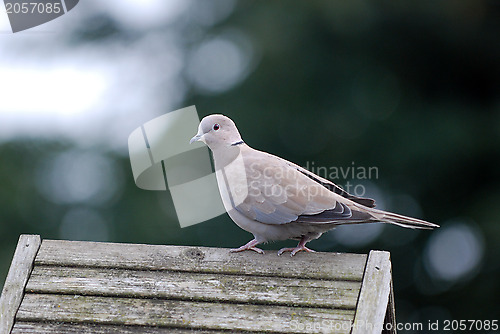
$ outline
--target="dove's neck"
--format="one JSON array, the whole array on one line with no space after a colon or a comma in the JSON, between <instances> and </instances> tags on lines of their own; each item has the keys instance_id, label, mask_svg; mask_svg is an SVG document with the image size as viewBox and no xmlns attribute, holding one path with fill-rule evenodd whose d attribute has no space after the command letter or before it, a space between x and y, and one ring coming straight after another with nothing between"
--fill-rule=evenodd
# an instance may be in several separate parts
<instances>
[{"instance_id":1,"label":"dove's neck","mask_svg":"<svg viewBox=\"0 0 500 334\"><path fill-rule=\"evenodd\" d=\"M239 157L241 158L241 149L247 145L243 143L239 145L221 147L212 150L216 170L222 169L230 164Z\"/></svg>"}]
</instances>

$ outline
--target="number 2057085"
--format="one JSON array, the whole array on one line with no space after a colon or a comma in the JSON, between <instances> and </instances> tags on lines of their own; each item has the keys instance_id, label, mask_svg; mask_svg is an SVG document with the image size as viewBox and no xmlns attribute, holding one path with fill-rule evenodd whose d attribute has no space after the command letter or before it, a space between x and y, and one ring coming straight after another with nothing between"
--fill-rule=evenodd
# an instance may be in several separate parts
<instances>
[{"instance_id":1,"label":"number 2057085","mask_svg":"<svg viewBox=\"0 0 500 334\"><path fill-rule=\"evenodd\" d=\"M482 330L491 331L489 330L496 331L499 329L499 325L498 320L443 320L443 330L448 331L480 331Z\"/></svg>"},{"instance_id":2,"label":"number 2057085","mask_svg":"<svg viewBox=\"0 0 500 334\"><path fill-rule=\"evenodd\" d=\"M36 2L12 3L6 2L5 6L7 14L56 14L61 13L62 9L60 2Z\"/></svg>"}]
</instances>

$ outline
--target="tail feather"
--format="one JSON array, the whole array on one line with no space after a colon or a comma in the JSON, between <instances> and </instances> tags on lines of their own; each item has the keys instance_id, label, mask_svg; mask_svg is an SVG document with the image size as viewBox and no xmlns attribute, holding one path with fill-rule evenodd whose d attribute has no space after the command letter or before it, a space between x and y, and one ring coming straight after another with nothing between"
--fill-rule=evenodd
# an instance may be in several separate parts
<instances>
[{"instance_id":1,"label":"tail feather","mask_svg":"<svg viewBox=\"0 0 500 334\"><path fill-rule=\"evenodd\" d=\"M422 220L401 215L393 213L387 212L380 212L384 214L380 219L380 221L397 225L402 227L416 229L430 229L439 228L439 225Z\"/></svg>"},{"instance_id":2,"label":"tail feather","mask_svg":"<svg viewBox=\"0 0 500 334\"><path fill-rule=\"evenodd\" d=\"M371 217L371 222L379 222L388 223L396 225L407 228L416 229L430 229L439 228L440 226L436 224L419 219L406 216L394 213L376 209L363 207L355 204L358 209L363 212L368 213Z\"/></svg>"},{"instance_id":3,"label":"tail feather","mask_svg":"<svg viewBox=\"0 0 500 334\"><path fill-rule=\"evenodd\" d=\"M439 228L440 226L436 224L419 219L406 216L394 213L367 207L359 203L349 201L350 203L346 204L339 201L333 210L326 210L318 214L308 215L301 215L293 222L297 222L311 225L326 224L335 226L340 225L348 225L370 223L377 223L377 222L394 224L405 228L418 229L430 229ZM337 207L339 203L342 208L341 212ZM346 214L346 209L349 213Z\"/></svg>"}]
</instances>

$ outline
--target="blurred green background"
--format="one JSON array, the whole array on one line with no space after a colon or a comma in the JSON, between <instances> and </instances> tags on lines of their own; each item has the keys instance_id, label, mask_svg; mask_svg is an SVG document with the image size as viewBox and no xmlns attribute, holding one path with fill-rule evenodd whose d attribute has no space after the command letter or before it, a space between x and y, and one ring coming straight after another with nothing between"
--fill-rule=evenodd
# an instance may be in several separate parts
<instances>
[{"instance_id":1,"label":"blurred green background","mask_svg":"<svg viewBox=\"0 0 500 334\"><path fill-rule=\"evenodd\" d=\"M218 112L232 117L248 145L283 157L302 166L344 169L376 167L378 173L370 179L329 175L340 186L359 185L357 194L375 198L380 208L429 220L443 226L435 231L413 231L386 225L342 227L309 244L318 251L367 253L370 249L391 250L397 322L423 322L448 319L499 319L500 279L500 37L500 3L496 1L391 2L343 1L118 1L87 0L56 21L15 35L5 31L0 36L0 285L4 282L19 234L34 233L46 238L137 243L238 247L253 237L237 227L226 214L201 224L180 229L169 192L144 191L135 186L128 158L127 137L133 130L154 117L185 106L196 105L200 117ZM296 243L290 241L263 246L271 250Z\"/></svg>"}]
</instances>

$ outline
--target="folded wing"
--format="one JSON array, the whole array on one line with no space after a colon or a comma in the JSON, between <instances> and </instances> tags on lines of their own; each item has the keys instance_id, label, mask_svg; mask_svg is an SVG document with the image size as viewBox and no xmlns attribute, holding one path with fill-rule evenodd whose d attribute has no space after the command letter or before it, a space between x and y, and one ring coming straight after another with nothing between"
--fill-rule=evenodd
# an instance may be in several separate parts
<instances>
[{"instance_id":1,"label":"folded wing","mask_svg":"<svg viewBox=\"0 0 500 334\"><path fill-rule=\"evenodd\" d=\"M332 191L332 188L342 190L329 181L322 179L298 166L280 158L263 152L252 150L252 152L244 152L243 157L248 187L248 194L244 201L236 206L236 210L250 218L266 224L284 224L292 222L300 222L309 224L362 222L371 219L371 214L353 210L352 200L342 196L336 191ZM366 200L368 204L374 204L372 199L361 199Z\"/></svg>"}]
</instances>

